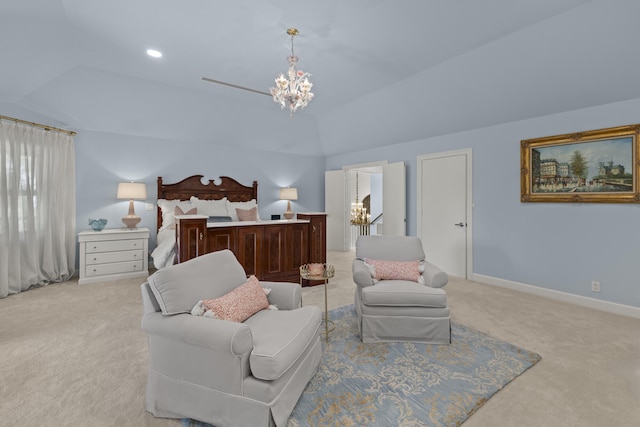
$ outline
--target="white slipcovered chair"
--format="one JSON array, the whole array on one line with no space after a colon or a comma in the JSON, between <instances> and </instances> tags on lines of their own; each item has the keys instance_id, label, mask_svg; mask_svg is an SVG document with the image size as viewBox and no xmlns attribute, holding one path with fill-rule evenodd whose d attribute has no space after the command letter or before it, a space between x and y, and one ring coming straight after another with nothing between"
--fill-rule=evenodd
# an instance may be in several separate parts
<instances>
[{"instance_id":1,"label":"white slipcovered chair","mask_svg":"<svg viewBox=\"0 0 640 427\"><path fill-rule=\"evenodd\" d=\"M191 310L201 300L215 299L227 295L248 281L243 268L231 251L225 250L203 255L188 261L159 270L141 285L144 309L142 327L148 335L149 365L146 393L146 409L156 416L170 418L189 418L213 424L217 427L238 426L284 426L304 389L319 365L322 353L319 332L321 321L320 308L313 306L301 307L301 290L299 284L279 282L258 282L264 287L269 289L268 304L276 305L279 310L263 309L242 322L192 315ZM253 290L263 300L264 296L252 281ZM239 303L246 299L238 298Z\"/></svg>"},{"instance_id":2,"label":"white slipcovered chair","mask_svg":"<svg viewBox=\"0 0 640 427\"><path fill-rule=\"evenodd\" d=\"M451 331L449 310L446 293L442 288L448 283L448 275L436 266L426 261L420 238L409 236L375 236L360 236L356 243L356 257L352 263L353 279L356 285L354 298L361 340L366 343L389 341L404 341L440 344L447 344L451 342ZM373 277L377 266L381 274L384 267L388 275L378 280ZM412 272L412 268L418 268L417 274Z\"/></svg>"}]
</instances>

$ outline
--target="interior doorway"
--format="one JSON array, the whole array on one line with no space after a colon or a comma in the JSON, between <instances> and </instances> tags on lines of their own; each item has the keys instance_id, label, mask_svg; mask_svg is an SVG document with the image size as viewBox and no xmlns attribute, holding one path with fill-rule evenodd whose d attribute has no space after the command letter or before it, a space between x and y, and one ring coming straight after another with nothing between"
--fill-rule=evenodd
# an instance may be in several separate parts
<instances>
[{"instance_id":1,"label":"interior doorway","mask_svg":"<svg viewBox=\"0 0 640 427\"><path fill-rule=\"evenodd\" d=\"M363 168L356 168L347 170L348 177L350 198L348 218L345 219L350 223L350 236L349 248L355 248L355 242L360 235L373 235L382 234L384 225L383 220L383 174L382 167L378 166Z\"/></svg>"},{"instance_id":2,"label":"interior doorway","mask_svg":"<svg viewBox=\"0 0 640 427\"><path fill-rule=\"evenodd\" d=\"M406 171L404 162L394 163L379 162L344 166L342 170L325 171L325 210L327 214L327 250L351 250L355 245L356 238L363 232L360 227L352 226L350 222L352 203L363 203L368 198L369 207L367 209L372 224L368 228L367 233L372 234L381 234L404 235L406 231Z\"/></svg>"},{"instance_id":3,"label":"interior doorway","mask_svg":"<svg viewBox=\"0 0 640 427\"><path fill-rule=\"evenodd\" d=\"M441 268L450 275L465 278L472 273L472 153L471 148L461 150L418 156L417 161L417 187L418 191L417 234L422 240L425 253L428 260Z\"/></svg>"}]
</instances>

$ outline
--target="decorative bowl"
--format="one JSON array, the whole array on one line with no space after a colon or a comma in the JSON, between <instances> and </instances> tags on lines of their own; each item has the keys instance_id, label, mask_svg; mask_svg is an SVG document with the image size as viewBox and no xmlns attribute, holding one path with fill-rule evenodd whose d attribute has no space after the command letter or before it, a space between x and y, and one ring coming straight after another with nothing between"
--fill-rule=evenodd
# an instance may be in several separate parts
<instances>
[{"instance_id":1,"label":"decorative bowl","mask_svg":"<svg viewBox=\"0 0 640 427\"><path fill-rule=\"evenodd\" d=\"M107 219L89 219L88 223L94 231L99 231L103 230L107 223Z\"/></svg>"},{"instance_id":2,"label":"decorative bowl","mask_svg":"<svg viewBox=\"0 0 640 427\"><path fill-rule=\"evenodd\" d=\"M315 276L320 276L323 274L324 270L324 264L320 263L312 263L308 265L309 273L310 275Z\"/></svg>"}]
</instances>

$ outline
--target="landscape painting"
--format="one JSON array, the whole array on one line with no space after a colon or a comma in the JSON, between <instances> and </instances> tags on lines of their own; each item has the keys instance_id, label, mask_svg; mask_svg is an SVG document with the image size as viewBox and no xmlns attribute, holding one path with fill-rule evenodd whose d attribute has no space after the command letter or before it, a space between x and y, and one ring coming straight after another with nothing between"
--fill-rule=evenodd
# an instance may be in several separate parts
<instances>
[{"instance_id":1,"label":"landscape painting","mask_svg":"<svg viewBox=\"0 0 640 427\"><path fill-rule=\"evenodd\" d=\"M525 140L521 141L521 202L573 202L640 203L638 171L638 134L640 125L635 125Z\"/></svg>"}]
</instances>

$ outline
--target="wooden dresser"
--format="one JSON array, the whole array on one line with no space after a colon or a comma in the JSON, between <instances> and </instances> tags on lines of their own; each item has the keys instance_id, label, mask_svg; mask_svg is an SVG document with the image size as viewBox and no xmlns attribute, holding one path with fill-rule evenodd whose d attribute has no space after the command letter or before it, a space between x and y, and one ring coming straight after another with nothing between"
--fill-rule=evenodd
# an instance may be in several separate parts
<instances>
[{"instance_id":1,"label":"wooden dresser","mask_svg":"<svg viewBox=\"0 0 640 427\"><path fill-rule=\"evenodd\" d=\"M134 277L148 277L148 248L149 230L146 228L122 229L105 229L101 231L83 231L78 234L80 263L79 279L78 283L82 284Z\"/></svg>"},{"instance_id":2,"label":"wooden dresser","mask_svg":"<svg viewBox=\"0 0 640 427\"><path fill-rule=\"evenodd\" d=\"M176 237L178 262L183 262L203 254L225 249L232 250L244 268L247 275L255 275L259 280L299 282L299 266L311 262L326 263L326 213L307 213L299 214L296 220L252 221L227 223L207 223L207 216L193 215L176 216Z\"/></svg>"}]
</instances>

